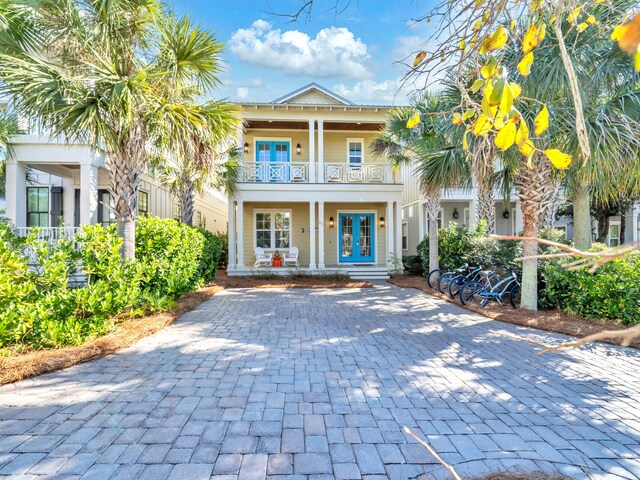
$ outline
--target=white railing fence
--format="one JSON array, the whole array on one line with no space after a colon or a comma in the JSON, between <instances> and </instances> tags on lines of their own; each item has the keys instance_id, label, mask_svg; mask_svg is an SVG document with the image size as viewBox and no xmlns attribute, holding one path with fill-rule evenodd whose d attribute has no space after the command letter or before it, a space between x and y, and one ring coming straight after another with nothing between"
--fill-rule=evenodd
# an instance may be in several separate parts
<instances>
[{"instance_id":1,"label":"white railing fence","mask_svg":"<svg viewBox=\"0 0 640 480\"><path fill-rule=\"evenodd\" d=\"M383 164L364 164L358 165L343 163L324 163L324 181L328 183L387 183L391 180L388 178L387 165Z\"/></svg>"},{"instance_id":2,"label":"white railing fence","mask_svg":"<svg viewBox=\"0 0 640 480\"><path fill-rule=\"evenodd\" d=\"M308 183L314 179L310 174L312 170L318 173L315 177L319 183L394 183L394 179L389 166L385 164L370 164L324 163L321 169L319 164L292 162L251 162L243 161L240 176L240 182L259 183Z\"/></svg>"},{"instance_id":3,"label":"white railing fence","mask_svg":"<svg viewBox=\"0 0 640 480\"><path fill-rule=\"evenodd\" d=\"M241 173L241 181L259 183L263 182L288 183L309 183L309 163L291 162L243 162Z\"/></svg>"},{"instance_id":4,"label":"white railing fence","mask_svg":"<svg viewBox=\"0 0 640 480\"><path fill-rule=\"evenodd\" d=\"M24 237L35 231L37 232L37 239L54 243L61 240L73 240L75 235L81 229L77 227L16 227L14 230L16 235L20 237Z\"/></svg>"}]
</instances>

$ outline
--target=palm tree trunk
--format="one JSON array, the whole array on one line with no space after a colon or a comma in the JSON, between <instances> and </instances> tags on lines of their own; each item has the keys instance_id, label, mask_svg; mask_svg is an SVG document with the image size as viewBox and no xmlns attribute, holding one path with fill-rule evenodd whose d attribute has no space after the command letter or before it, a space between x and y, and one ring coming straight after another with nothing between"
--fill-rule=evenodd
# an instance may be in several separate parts
<instances>
[{"instance_id":1,"label":"palm tree trunk","mask_svg":"<svg viewBox=\"0 0 640 480\"><path fill-rule=\"evenodd\" d=\"M180 209L180 221L186 225L193 226L193 219L195 211L195 186L193 181L189 178L183 178L180 185L179 195Z\"/></svg>"},{"instance_id":2,"label":"palm tree trunk","mask_svg":"<svg viewBox=\"0 0 640 480\"><path fill-rule=\"evenodd\" d=\"M605 243L607 237L609 233L610 223L609 217L607 214L596 217L598 223L597 228L597 235L596 242Z\"/></svg>"},{"instance_id":3,"label":"palm tree trunk","mask_svg":"<svg viewBox=\"0 0 640 480\"><path fill-rule=\"evenodd\" d=\"M123 258L135 259L135 225L137 217L138 201L138 194L140 178L136 157L131 155L130 152L113 154L109 157L108 164L110 171L110 182L111 192L114 202L114 207L113 211L118 223L118 231L123 239L122 252Z\"/></svg>"},{"instance_id":4,"label":"palm tree trunk","mask_svg":"<svg viewBox=\"0 0 640 480\"><path fill-rule=\"evenodd\" d=\"M626 217L627 209L623 207L621 212L620 225L620 233L619 231L620 239L620 245L624 244L625 242L626 230Z\"/></svg>"},{"instance_id":5,"label":"palm tree trunk","mask_svg":"<svg viewBox=\"0 0 640 480\"><path fill-rule=\"evenodd\" d=\"M516 178L516 187L521 204L524 232L524 237L538 237L539 233L540 220L542 215L545 193L546 180L550 174L550 164L537 153L532 162L532 168L521 167ZM521 308L529 310L537 310L538 298L538 259L528 259L523 261L521 296ZM523 257L538 255L538 244L534 241L523 241Z\"/></svg>"},{"instance_id":6,"label":"palm tree trunk","mask_svg":"<svg viewBox=\"0 0 640 480\"><path fill-rule=\"evenodd\" d=\"M548 187L549 194L547 195L541 220L541 224L543 228L553 228L559 208L563 197L561 196L562 184L560 178L551 178Z\"/></svg>"},{"instance_id":7,"label":"palm tree trunk","mask_svg":"<svg viewBox=\"0 0 640 480\"><path fill-rule=\"evenodd\" d=\"M573 207L574 237L574 244L577 249L586 250L591 247L591 223L590 198L587 186L582 184L575 188L571 196Z\"/></svg>"},{"instance_id":8,"label":"palm tree trunk","mask_svg":"<svg viewBox=\"0 0 640 480\"><path fill-rule=\"evenodd\" d=\"M428 215L429 253L429 271L439 269L439 256L438 233L438 228L437 219L440 208L440 192L439 189L428 195L425 203Z\"/></svg>"},{"instance_id":9,"label":"palm tree trunk","mask_svg":"<svg viewBox=\"0 0 640 480\"><path fill-rule=\"evenodd\" d=\"M494 193L492 188L487 190L485 187L481 192L480 186L478 189L477 208L477 219L486 221L487 229L487 234L495 234L495 208Z\"/></svg>"}]
</instances>

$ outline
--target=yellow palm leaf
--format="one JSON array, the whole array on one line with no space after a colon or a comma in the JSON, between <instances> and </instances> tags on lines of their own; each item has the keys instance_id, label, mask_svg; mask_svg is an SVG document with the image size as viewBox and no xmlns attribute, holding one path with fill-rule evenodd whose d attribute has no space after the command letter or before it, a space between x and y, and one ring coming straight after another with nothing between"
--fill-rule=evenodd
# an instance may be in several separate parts
<instances>
[{"instance_id":1,"label":"yellow palm leaf","mask_svg":"<svg viewBox=\"0 0 640 480\"><path fill-rule=\"evenodd\" d=\"M415 127L419 124L421 123L420 115L417 111L407 122L406 124L406 128L411 129Z\"/></svg>"}]
</instances>

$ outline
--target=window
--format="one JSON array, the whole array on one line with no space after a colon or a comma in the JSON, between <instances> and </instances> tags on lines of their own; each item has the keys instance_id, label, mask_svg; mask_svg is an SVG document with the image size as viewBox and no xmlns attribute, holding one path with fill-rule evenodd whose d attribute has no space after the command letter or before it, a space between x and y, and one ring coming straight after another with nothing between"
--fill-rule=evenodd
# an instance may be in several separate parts
<instances>
[{"instance_id":1,"label":"window","mask_svg":"<svg viewBox=\"0 0 640 480\"><path fill-rule=\"evenodd\" d=\"M349 164L359 164L363 163L364 159L363 152L363 139L347 139L347 158Z\"/></svg>"},{"instance_id":2,"label":"window","mask_svg":"<svg viewBox=\"0 0 640 480\"><path fill-rule=\"evenodd\" d=\"M610 224L609 233L609 246L611 247L618 246L621 244L620 239L620 223L612 223Z\"/></svg>"},{"instance_id":3,"label":"window","mask_svg":"<svg viewBox=\"0 0 640 480\"><path fill-rule=\"evenodd\" d=\"M138 212L140 215L144 215L146 216L149 212L148 205L149 200L149 196L148 192L143 191L139 191L138 198Z\"/></svg>"},{"instance_id":4,"label":"window","mask_svg":"<svg viewBox=\"0 0 640 480\"><path fill-rule=\"evenodd\" d=\"M408 223L403 221L402 226L402 249L404 250L408 250Z\"/></svg>"},{"instance_id":5,"label":"window","mask_svg":"<svg viewBox=\"0 0 640 480\"><path fill-rule=\"evenodd\" d=\"M287 211L277 211L260 211L255 213L255 243L256 247L268 249L286 249L290 247L291 231L291 213Z\"/></svg>"},{"instance_id":6,"label":"window","mask_svg":"<svg viewBox=\"0 0 640 480\"><path fill-rule=\"evenodd\" d=\"M206 226L206 218L201 211L196 211L196 225L200 228L205 228Z\"/></svg>"},{"instance_id":7,"label":"window","mask_svg":"<svg viewBox=\"0 0 640 480\"><path fill-rule=\"evenodd\" d=\"M49 187L27 187L27 226L32 227L49 227Z\"/></svg>"},{"instance_id":8,"label":"window","mask_svg":"<svg viewBox=\"0 0 640 480\"><path fill-rule=\"evenodd\" d=\"M112 211L113 205L112 198L110 194L107 190L98 190L98 223L106 227L116 222Z\"/></svg>"}]
</instances>

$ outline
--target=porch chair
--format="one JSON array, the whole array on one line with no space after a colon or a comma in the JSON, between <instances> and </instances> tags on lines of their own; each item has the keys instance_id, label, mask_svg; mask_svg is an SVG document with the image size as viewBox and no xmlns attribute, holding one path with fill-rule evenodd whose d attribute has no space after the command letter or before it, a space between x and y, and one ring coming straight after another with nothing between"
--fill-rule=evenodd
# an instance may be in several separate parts
<instances>
[{"instance_id":1,"label":"porch chair","mask_svg":"<svg viewBox=\"0 0 640 480\"><path fill-rule=\"evenodd\" d=\"M298 247L291 247L288 253L284 253L283 256L283 263L285 267L288 263L293 263L297 268L300 264L299 263L298 255L299 257L299 251Z\"/></svg>"},{"instance_id":2,"label":"porch chair","mask_svg":"<svg viewBox=\"0 0 640 480\"><path fill-rule=\"evenodd\" d=\"M263 264L266 266L272 266L272 254L266 254L264 248L256 247L254 250L256 260L254 264L255 267L258 267Z\"/></svg>"}]
</instances>

